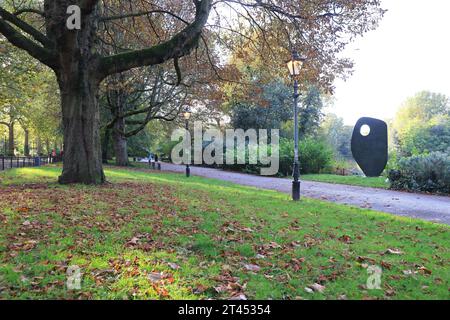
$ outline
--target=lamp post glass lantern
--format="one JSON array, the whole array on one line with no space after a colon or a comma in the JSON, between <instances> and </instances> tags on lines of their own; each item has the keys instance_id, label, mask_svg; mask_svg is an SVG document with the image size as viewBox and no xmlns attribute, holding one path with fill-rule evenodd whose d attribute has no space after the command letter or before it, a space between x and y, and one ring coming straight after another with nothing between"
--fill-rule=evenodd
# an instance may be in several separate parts
<instances>
[{"instance_id":1,"label":"lamp post glass lantern","mask_svg":"<svg viewBox=\"0 0 450 320\"><path fill-rule=\"evenodd\" d=\"M185 120L185 126L187 132L189 129L189 120L191 116L191 112L189 108L186 108L184 112L183 111L183 116ZM190 167L189 163L186 163L186 177L190 177ZM184 151L187 152L189 151Z\"/></svg>"},{"instance_id":2,"label":"lamp post glass lantern","mask_svg":"<svg viewBox=\"0 0 450 320\"><path fill-rule=\"evenodd\" d=\"M294 93L293 97L294 107L294 153L293 174L292 197L294 201L300 200L300 184L299 155L298 148L299 142L298 119L298 106L299 90L298 81L297 77L299 76L304 63L305 59L300 57L296 51L293 51L291 60L287 62L287 66L290 74L294 81Z\"/></svg>"}]
</instances>

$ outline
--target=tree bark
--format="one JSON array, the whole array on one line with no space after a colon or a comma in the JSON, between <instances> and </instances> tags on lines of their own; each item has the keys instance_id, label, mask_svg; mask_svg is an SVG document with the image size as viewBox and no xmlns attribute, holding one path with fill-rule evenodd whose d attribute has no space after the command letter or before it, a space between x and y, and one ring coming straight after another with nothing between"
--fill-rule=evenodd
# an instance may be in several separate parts
<instances>
[{"instance_id":1,"label":"tree bark","mask_svg":"<svg viewBox=\"0 0 450 320\"><path fill-rule=\"evenodd\" d=\"M15 140L14 129L14 122L12 122L8 127L9 136L8 145L8 156L13 156L15 155L14 150L15 152L15 143L14 138Z\"/></svg>"},{"instance_id":2,"label":"tree bark","mask_svg":"<svg viewBox=\"0 0 450 320\"><path fill-rule=\"evenodd\" d=\"M103 164L107 164L108 162L108 155L109 157L108 151L109 147L110 135L111 133L109 128L105 128L102 142L102 162Z\"/></svg>"},{"instance_id":3,"label":"tree bark","mask_svg":"<svg viewBox=\"0 0 450 320\"><path fill-rule=\"evenodd\" d=\"M79 74L72 72L59 77L59 81L62 99L61 100L63 118L64 138L63 172L59 179L60 184L78 183L91 184L100 184L104 182L105 178L102 166L101 147L99 130L100 116L97 99L98 87L98 82L89 77L89 68L74 68L79 70Z\"/></svg>"},{"instance_id":4,"label":"tree bark","mask_svg":"<svg viewBox=\"0 0 450 320\"><path fill-rule=\"evenodd\" d=\"M63 170L58 182L62 184L76 183L91 184L100 184L104 182L105 178L102 166L100 132L99 133L100 116L97 98L100 81L98 74L98 57L95 53L97 22L97 15L92 13L96 1L92 1L92 5L87 5L88 0L82 6L82 24L80 30L70 30L65 27L67 17L66 12L68 0L59 1L45 1L47 35L50 35L58 50L57 53L58 67L54 68L60 89L64 136Z\"/></svg>"},{"instance_id":5,"label":"tree bark","mask_svg":"<svg viewBox=\"0 0 450 320\"><path fill-rule=\"evenodd\" d=\"M24 155L28 157L29 156L30 156L29 139L29 131L28 129L24 129Z\"/></svg>"},{"instance_id":6,"label":"tree bark","mask_svg":"<svg viewBox=\"0 0 450 320\"><path fill-rule=\"evenodd\" d=\"M36 139L36 151L37 155L42 155L42 142L40 137L38 136Z\"/></svg>"},{"instance_id":7,"label":"tree bark","mask_svg":"<svg viewBox=\"0 0 450 320\"><path fill-rule=\"evenodd\" d=\"M116 166L127 166L129 165L127 145L127 139L124 135L125 129L125 118L120 118L114 123L113 132L113 141L116 160Z\"/></svg>"}]
</instances>

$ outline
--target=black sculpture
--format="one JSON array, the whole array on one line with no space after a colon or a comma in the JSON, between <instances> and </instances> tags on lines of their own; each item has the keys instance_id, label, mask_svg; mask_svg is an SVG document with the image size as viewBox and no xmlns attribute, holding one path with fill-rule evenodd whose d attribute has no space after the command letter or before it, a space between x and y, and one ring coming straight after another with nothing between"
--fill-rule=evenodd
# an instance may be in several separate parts
<instances>
[{"instance_id":1,"label":"black sculpture","mask_svg":"<svg viewBox=\"0 0 450 320\"><path fill-rule=\"evenodd\" d=\"M351 148L353 156L359 166L367 177L376 177L380 176L386 166L388 159L388 139L387 124L383 121L376 119L364 117L364 118L359 119L354 129L351 142Z\"/></svg>"}]
</instances>

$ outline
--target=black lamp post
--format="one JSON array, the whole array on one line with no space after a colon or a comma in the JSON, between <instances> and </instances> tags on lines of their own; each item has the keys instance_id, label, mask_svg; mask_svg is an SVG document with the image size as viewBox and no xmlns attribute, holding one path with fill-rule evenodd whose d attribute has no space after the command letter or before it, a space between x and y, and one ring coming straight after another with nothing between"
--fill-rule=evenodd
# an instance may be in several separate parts
<instances>
[{"instance_id":1,"label":"black lamp post","mask_svg":"<svg viewBox=\"0 0 450 320\"><path fill-rule=\"evenodd\" d=\"M293 97L294 103L294 153L293 174L292 197L294 201L300 201L300 180L299 155L298 148L299 143L298 118L298 105L299 91L298 80L297 78L299 75L305 59L299 57L298 53L295 51L293 51L291 60L287 64L290 74L294 81L294 93Z\"/></svg>"},{"instance_id":2,"label":"black lamp post","mask_svg":"<svg viewBox=\"0 0 450 320\"><path fill-rule=\"evenodd\" d=\"M189 108L186 108L183 114L185 121L185 125L187 132L189 129L189 120L191 116L191 112ZM190 177L190 167L189 163L186 163L186 177Z\"/></svg>"}]
</instances>

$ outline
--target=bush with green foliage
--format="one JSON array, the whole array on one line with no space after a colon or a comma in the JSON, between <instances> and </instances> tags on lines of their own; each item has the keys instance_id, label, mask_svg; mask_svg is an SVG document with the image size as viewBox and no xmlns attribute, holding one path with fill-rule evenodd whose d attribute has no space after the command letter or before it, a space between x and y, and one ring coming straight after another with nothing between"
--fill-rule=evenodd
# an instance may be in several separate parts
<instances>
[{"instance_id":1,"label":"bush with green foliage","mask_svg":"<svg viewBox=\"0 0 450 320\"><path fill-rule=\"evenodd\" d=\"M302 174L311 174L320 173L331 168L333 161L333 152L326 142L310 138L306 138L299 142L300 168ZM279 167L278 176L291 176L293 171L294 147L294 142L290 139L281 138L279 146ZM209 167L219 167L227 170L238 171L253 174L260 174L260 169L267 166L260 163L256 164L249 164L249 151L246 147L245 164L237 164L237 157L236 153L234 154L235 158L235 164L213 165ZM224 164L226 152L227 152L224 147ZM271 153L270 146L267 151L269 155ZM252 150L252 152L258 152L258 150Z\"/></svg>"},{"instance_id":2,"label":"bush with green foliage","mask_svg":"<svg viewBox=\"0 0 450 320\"><path fill-rule=\"evenodd\" d=\"M410 129L403 137L401 148L402 154L415 155L432 152L445 152L450 146L450 116L438 116L427 122Z\"/></svg>"},{"instance_id":3,"label":"bush with green foliage","mask_svg":"<svg viewBox=\"0 0 450 320\"><path fill-rule=\"evenodd\" d=\"M333 152L326 142L310 138L306 138L299 143L300 167L301 174L307 174L320 173L324 170L332 166L333 156ZM279 172L287 176L288 175L292 174L293 169L294 147L294 141L286 139L281 139L280 144L280 168Z\"/></svg>"},{"instance_id":4,"label":"bush with green foliage","mask_svg":"<svg viewBox=\"0 0 450 320\"><path fill-rule=\"evenodd\" d=\"M389 173L389 178L391 182L391 188L396 189L428 192L450 194L450 148L447 152L434 152L427 155L421 155L405 158L401 158L398 162L397 170L391 170Z\"/></svg>"}]
</instances>

